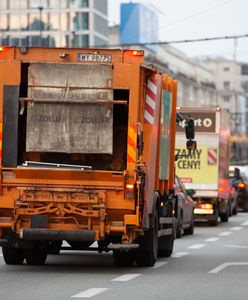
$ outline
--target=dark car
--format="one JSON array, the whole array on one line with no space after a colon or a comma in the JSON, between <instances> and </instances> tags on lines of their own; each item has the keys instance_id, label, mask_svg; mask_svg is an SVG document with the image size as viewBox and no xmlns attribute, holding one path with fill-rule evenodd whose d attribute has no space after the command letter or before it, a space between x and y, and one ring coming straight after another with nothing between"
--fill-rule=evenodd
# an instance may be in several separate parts
<instances>
[{"instance_id":1,"label":"dark car","mask_svg":"<svg viewBox=\"0 0 248 300\"><path fill-rule=\"evenodd\" d=\"M243 210L244 211L248 211L248 184L247 179L245 175L241 173L239 168L235 167L234 170L233 175L231 171L230 173L230 167L229 170L229 174L232 186L235 190L236 201L237 203L237 207Z\"/></svg>"},{"instance_id":2,"label":"dark car","mask_svg":"<svg viewBox=\"0 0 248 300\"><path fill-rule=\"evenodd\" d=\"M176 230L176 234L177 238L181 237L183 233L186 234L193 234L194 232L194 202L191 197L193 194L193 190L186 190L184 185L178 176L176 176L175 179L175 192L177 197L178 203L177 221Z\"/></svg>"}]
</instances>

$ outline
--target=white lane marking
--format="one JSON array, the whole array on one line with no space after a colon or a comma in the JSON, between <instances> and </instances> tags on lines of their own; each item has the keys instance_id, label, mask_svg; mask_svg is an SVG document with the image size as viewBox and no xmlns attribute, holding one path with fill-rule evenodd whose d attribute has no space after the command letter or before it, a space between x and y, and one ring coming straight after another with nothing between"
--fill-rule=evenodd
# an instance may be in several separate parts
<instances>
[{"instance_id":1,"label":"white lane marking","mask_svg":"<svg viewBox=\"0 0 248 300\"><path fill-rule=\"evenodd\" d=\"M205 239L204 242L214 242L220 239L221 238L216 237L212 237L212 238Z\"/></svg>"},{"instance_id":2,"label":"white lane marking","mask_svg":"<svg viewBox=\"0 0 248 300\"><path fill-rule=\"evenodd\" d=\"M188 249L200 249L206 246L206 244L195 244L193 245L186 248Z\"/></svg>"},{"instance_id":3,"label":"white lane marking","mask_svg":"<svg viewBox=\"0 0 248 300\"><path fill-rule=\"evenodd\" d=\"M227 262L229 263L224 263L215 268L208 272L208 273L212 274L216 274L223 270L224 269L229 266L241 266L248 265L248 262Z\"/></svg>"},{"instance_id":4,"label":"white lane marking","mask_svg":"<svg viewBox=\"0 0 248 300\"><path fill-rule=\"evenodd\" d=\"M239 230L243 229L243 227L237 227L239 226L230 228L230 230L236 231Z\"/></svg>"},{"instance_id":5,"label":"white lane marking","mask_svg":"<svg viewBox=\"0 0 248 300\"><path fill-rule=\"evenodd\" d=\"M224 247L234 248L247 249L248 247L248 246L242 245L221 245Z\"/></svg>"},{"instance_id":6,"label":"white lane marking","mask_svg":"<svg viewBox=\"0 0 248 300\"><path fill-rule=\"evenodd\" d=\"M248 221L245 222L239 225L245 226L248 226Z\"/></svg>"},{"instance_id":7,"label":"white lane marking","mask_svg":"<svg viewBox=\"0 0 248 300\"><path fill-rule=\"evenodd\" d=\"M154 266L151 268L157 269L155 268L159 268L169 263L167 262L156 262Z\"/></svg>"},{"instance_id":8,"label":"white lane marking","mask_svg":"<svg viewBox=\"0 0 248 300\"><path fill-rule=\"evenodd\" d=\"M223 232L218 235L220 236L227 236L232 234L232 232Z\"/></svg>"},{"instance_id":9,"label":"white lane marking","mask_svg":"<svg viewBox=\"0 0 248 300\"><path fill-rule=\"evenodd\" d=\"M109 289L107 288L91 288L89 289L84 291L73 296L71 297L74 298L90 298L101 293L106 291L107 290Z\"/></svg>"},{"instance_id":10,"label":"white lane marking","mask_svg":"<svg viewBox=\"0 0 248 300\"><path fill-rule=\"evenodd\" d=\"M110 281L117 281L122 282L129 281L141 275L142 274L135 273L137 274L133 273L135 274L125 274L118 277Z\"/></svg>"},{"instance_id":11,"label":"white lane marking","mask_svg":"<svg viewBox=\"0 0 248 300\"><path fill-rule=\"evenodd\" d=\"M177 252L171 255L172 258L179 258L190 254L187 252Z\"/></svg>"}]
</instances>

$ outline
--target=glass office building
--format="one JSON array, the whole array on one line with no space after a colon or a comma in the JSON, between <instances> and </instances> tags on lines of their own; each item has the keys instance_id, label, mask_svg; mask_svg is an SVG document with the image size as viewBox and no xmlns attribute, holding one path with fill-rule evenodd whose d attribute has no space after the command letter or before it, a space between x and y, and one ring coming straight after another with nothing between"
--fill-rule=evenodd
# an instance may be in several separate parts
<instances>
[{"instance_id":1,"label":"glass office building","mask_svg":"<svg viewBox=\"0 0 248 300\"><path fill-rule=\"evenodd\" d=\"M0 45L31 46L56 47L94 47L108 44L108 27L107 4L107 0L0 0Z\"/></svg>"}]
</instances>

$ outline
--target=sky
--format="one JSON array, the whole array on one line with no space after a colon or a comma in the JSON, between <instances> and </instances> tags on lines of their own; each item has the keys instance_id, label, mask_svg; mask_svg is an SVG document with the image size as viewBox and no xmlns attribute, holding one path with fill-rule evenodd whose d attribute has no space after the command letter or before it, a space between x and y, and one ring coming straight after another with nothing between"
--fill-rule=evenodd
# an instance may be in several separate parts
<instances>
[{"instance_id":1,"label":"sky","mask_svg":"<svg viewBox=\"0 0 248 300\"><path fill-rule=\"evenodd\" d=\"M132 3L149 3L156 8L159 19L159 41L169 41L224 36L248 34L248 0L158 0L136 0ZM238 39L236 47L235 46L234 40L227 40L203 42L173 45L184 52L187 56L223 56L232 59L236 52L236 60L248 63L248 38ZM119 24L120 20L120 3L132 2L129 0L108 0L109 25Z\"/></svg>"}]
</instances>

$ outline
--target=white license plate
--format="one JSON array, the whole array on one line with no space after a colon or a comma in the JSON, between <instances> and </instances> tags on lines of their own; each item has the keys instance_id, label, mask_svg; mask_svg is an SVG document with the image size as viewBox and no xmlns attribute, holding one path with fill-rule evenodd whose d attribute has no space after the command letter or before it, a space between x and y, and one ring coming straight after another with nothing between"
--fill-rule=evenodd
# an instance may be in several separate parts
<instances>
[{"instance_id":1,"label":"white license plate","mask_svg":"<svg viewBox=\"0 0 248 300\"><path fill-rule=\"evenodd\" d=\"M78 56L78 61L89 62L112 62L112 55L96 54L87 54L79 53Z\"/></svg>"},{"instance_id":2,"label":"white license plate","mask_svg":"<svg viewBox=\"0 0 248 300\"><path fill-rule=\"evenodd\" d=\"M212 210L214 209L203 209L195 208L194 210L194 214L207 214L212 215L214 211Z\"/></svg>"}]
</instances>

